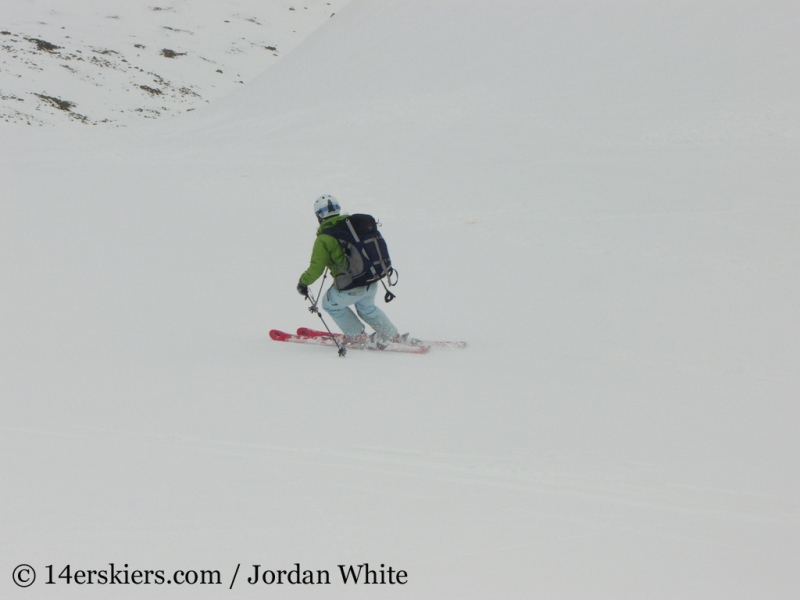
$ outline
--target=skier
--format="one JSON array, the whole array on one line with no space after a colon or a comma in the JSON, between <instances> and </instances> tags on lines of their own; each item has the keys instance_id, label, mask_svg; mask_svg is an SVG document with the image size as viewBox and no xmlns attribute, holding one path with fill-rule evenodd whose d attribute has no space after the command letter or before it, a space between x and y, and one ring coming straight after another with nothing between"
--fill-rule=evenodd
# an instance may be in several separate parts
<instances>
[{"instance_id":1,"label":"skier","mask_svg":"<svg viewBox=\"0 0 800 600\"><path fill-rule=\"evenodd\" d=\"M378 283L341 291L333 284L323 296L322 307L333 319L345 335L348 344L364 344L369 339L365 331L365 327L350 307L355 305L358 316L371 326L380 340L385 341L403 342L405 338L398 335L398 331L382 310L374 304ZM322 195L315 201L314 208L319 224L308 269L302 274L297 285L297 290L303 297L308 297L308 286L312 285L323 273L327 267L334 278L346 268L346 258L338 239L324 232L348 218L348 214L341 214L341 205L332 195Z\"/></svg>"}]
</instances>

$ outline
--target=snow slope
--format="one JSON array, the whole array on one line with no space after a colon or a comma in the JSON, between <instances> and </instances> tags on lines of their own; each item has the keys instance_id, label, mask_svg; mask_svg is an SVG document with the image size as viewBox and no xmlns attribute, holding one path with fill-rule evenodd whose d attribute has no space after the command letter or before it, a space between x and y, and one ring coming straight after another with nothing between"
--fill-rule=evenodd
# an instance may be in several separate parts
<instances>
[{"instance_id":1,"label":"snow slope","mask_svg":"<svg viewBox=\"0 0 800 600\"><path fill-rule=\"evenodd\" d=\"M282 60L224 100L176 119L123 130L5 128L0 246L2 487L3 570L27 562L40 572L33 589L19 591L4 578L3 596L105 597L108 588L44 583L46 564L98 570L112 562L142 569L220 569L225 586L113 587L114 597L549 598L795 598L800 590L799 453L800 266L798 262L798 7L783 2L561 3L354 0ZM467 351L408 356L336 351L270 342L268 329L317 325L293 289L314 241L311 203L321 192L337 195L346 209L378 215L401 275L398 298L385 309L400 328L420 337L468 339ZM406 586L345 585L335 578L337 565L365 563L407 570ZM295 564L334 575L330 586L246 584L254 568L291 569Z\"/></svg>"},{"instance_id":2,"label":"snow slope","mask_svg":"<svg viewBox=\"0 0 800 600\"><path fill-rule=\"evenodd\" d=\"M346 0L306 0L295 7L291 2L244 0L221 2L193 2L182 0L157 4L141 0L109 3L92 0L29 0L1 5L0 14L0 122L39 125L67 122L118 127L148 119L185 112L228 94L278 60L346 4Z\"/></svg>"}]
</instances>

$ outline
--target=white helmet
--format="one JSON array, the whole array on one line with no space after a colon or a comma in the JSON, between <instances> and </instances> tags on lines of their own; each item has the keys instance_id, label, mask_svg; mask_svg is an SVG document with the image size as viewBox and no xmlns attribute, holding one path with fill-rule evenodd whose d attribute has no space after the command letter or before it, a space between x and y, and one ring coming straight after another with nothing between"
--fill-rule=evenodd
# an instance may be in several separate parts
<instances>
[{"instance_id":1,"label":"white helmet","mask_svg":"<svg viewBox=\"0 0 800 600\"><path fill-rule=\"evenodd\" d=\"M318 197L314 204L314 211L317 217L320 221L331 216L339 215L341 211L341 207L337 199L329 194Z\"/></svg>"}]
</instances>

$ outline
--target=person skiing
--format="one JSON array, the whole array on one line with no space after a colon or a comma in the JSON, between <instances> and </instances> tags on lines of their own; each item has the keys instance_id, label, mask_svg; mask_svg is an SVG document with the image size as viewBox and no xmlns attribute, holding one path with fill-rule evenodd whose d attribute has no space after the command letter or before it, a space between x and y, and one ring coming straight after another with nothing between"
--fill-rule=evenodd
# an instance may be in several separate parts
<instances>
[{"instance_id":1,"label":"person skiing","mask_svg":"<svg viewBox=\"0 0 800 600\"><path fill-rule=\"evenodd\" d=\"M368 285L344 290L336 289L336 276L344 272L348 263L338 239L325 233L347 219L349 215L341 213L341 207L337 199L330 195L322 195L314 202L314 210L319 224L308 269L300 277L296 289L303 297L308 297L308 289L324 272L327 267L334 278L334 283L322 297L322 306L343 332L348 343L365 343L368 339L364 325L359 317L373 328L380 340L402 342L404 338L398 335L398 330L382 310L375 305L378 282L374 282ZM355 305L358 317L349 306Z\"/></svg>"}]
</instances>

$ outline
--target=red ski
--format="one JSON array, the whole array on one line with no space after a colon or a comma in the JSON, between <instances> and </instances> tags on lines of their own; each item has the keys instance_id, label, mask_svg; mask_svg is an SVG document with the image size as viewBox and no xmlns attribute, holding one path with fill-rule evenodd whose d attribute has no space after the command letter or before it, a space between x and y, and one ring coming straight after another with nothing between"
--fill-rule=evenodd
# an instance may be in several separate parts
<instances>
[{"instance_id":1,"label":"red ski","mask_svg":"<svg viewBox=\"0 0 800 600\"><path fill-rule=\"evenodd\" d=\"M387 342L368 342L364 344L353 344L344 342L343 336L339 335L337 340L342 347L346 349L368 350L417 354L427 354L430 350L430 346L424 345L410 345ZM320 332L324 335L306 336L297 335L277 330L271 330L269 334L272 340L286 342L298 343L322 346L337 347L337 343L330 336L327 332Z\"/></svg>"},{"instance_id":2,"label":"red ski","mask_svg":"<svg viewBox=\"0 0 800 600\"><path fill-rule=\"evenodd\" d=\"M408 342L404 344L394 344L401 346L420 346L435 347L453 349L463 349L467 347L467 342L449 341L437 341L415 340L412 342ZM330 341L330 334L325 331L314 330L306 327L301 327L297 329L297 336L308 338L328 338ZM340 333L334 333L338 340L345 337Z\"/></svg>"}]
</instances>

